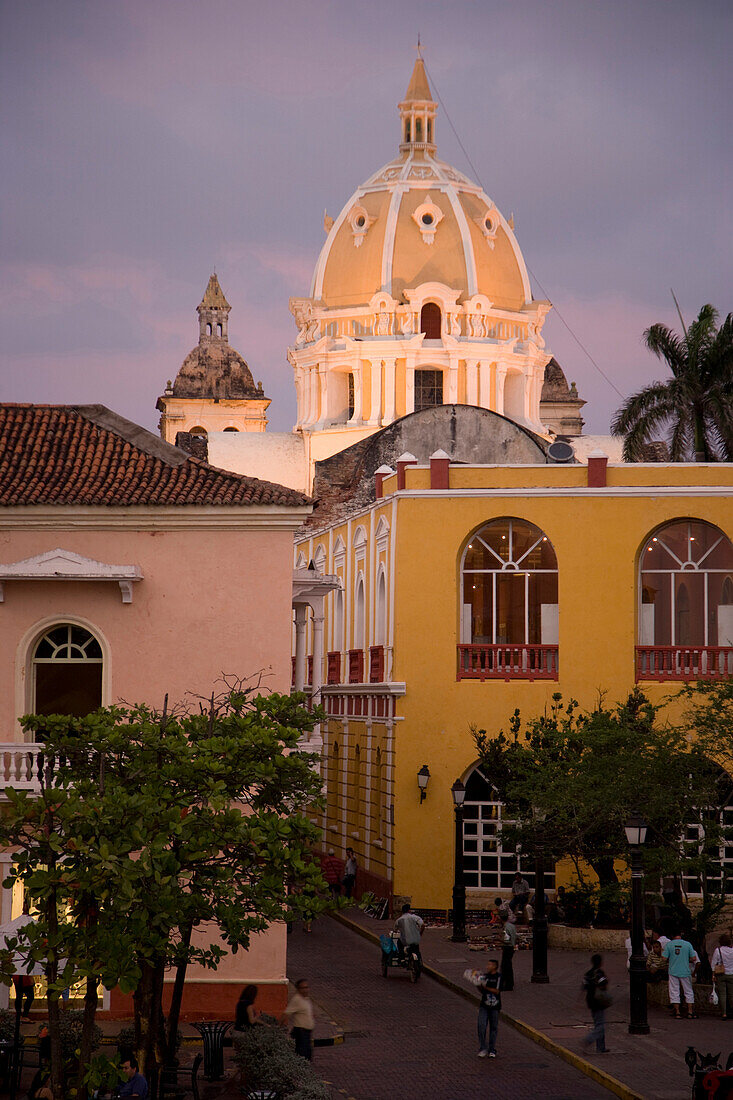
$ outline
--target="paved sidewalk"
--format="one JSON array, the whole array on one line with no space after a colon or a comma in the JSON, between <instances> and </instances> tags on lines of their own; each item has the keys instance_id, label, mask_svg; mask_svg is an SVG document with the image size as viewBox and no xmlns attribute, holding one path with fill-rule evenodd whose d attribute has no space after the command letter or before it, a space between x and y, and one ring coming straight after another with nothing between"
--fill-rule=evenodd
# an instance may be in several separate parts
<instances>
[{"instance_id":1,"label":"paved sidewalk","mask_svg":"<svg viewBox=\"0 0 733 1100\"><path fill-rule=\"evenodd\" d=\"M477 1058L477 1006L425 976L413 986L405 970L391 970L386 979L381 974L379 948L335 920L326 918L313 923L313 935L292 934L289 940L288 966L291 977L307 976L315 1002L343 1027L346 1039L343 1045L315 1050L313 1067L331 1086L336 1100L478 1100L603 1100L609 1094L600 1086L508 1026L500 1024L496 1060Z\"/></svg>"},{"instance_id":2,"label":"paved sidewalk","mask_svg":"<svg viewBox=\"0 0 733 1100\"><path fill-rule=\"evenodd\" d=\"M691 1083L683 1056L690 1044L705 1052L722 1052L723 1064L733 1046L733 1023L714 1017L675 1021L664 1010L649 1006L650 1035L632 1036L628 1034L628 976L625 952L604 952L604 965L615 1000L607 1015L606 1037L611 1053L604 1055L591 1054L581 1043L589 1027L589 1015L580 987L582 976L589 965L589 955L584 952L550 950L548 961L549 985L531 985L532 951L516 951L514 963L515 991L503 995L503 1010L612 1076L646 1100L689 1100ZM498 957L497 952L471 951L469 945L451 943L451 927L427 929L422 940L422 954L425 962L458 987L471 991L463 976L464 969L480 969L485 958ZM344 919L377 936L390 927L391 921L380 922L365 916L357 907L343 912ZM485 928L476 928L475 935L486 934Z\"/></svg>"}]
</instances>

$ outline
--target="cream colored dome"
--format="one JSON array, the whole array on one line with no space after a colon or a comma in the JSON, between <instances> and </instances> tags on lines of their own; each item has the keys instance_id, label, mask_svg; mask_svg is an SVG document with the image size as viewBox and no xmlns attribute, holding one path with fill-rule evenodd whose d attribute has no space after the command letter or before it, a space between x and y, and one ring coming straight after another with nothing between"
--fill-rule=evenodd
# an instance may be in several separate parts
<instances>
[{"instance_id":1,"label":"cream colored dome","mask_svg":"<svg viewBox=\"0 0 733 1100\"><path fill-rule=\"evenodd\" d=\"M405 290L429 282L438 282L460 291L458 302L482 293L499 309L519 310L532 300L527 271L512 228L483 190L464 175L436 157L432 138L436 105L431 99L422 61L418 60L405 101L400 106L403 130L400 156L379 170L355 191L330 229L314 273L310 297L333 309L366 304L381 290L401 302Z\"/></svg>"}]
</instances>

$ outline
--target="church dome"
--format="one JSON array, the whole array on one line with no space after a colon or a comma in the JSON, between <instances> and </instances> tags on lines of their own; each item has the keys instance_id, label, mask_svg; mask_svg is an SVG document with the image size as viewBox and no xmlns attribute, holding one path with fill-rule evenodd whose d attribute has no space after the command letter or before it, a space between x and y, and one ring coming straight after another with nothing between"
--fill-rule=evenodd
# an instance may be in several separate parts
<instances>
[{"instance_id":1,"label":"church dome","mask_svg":"<svg viewBox=\"0 0 733 1100\"><path fill-rule=\"evenodd\" d=\"M242 398L260 396L249 367L241 355L223 341L214 339L206 345L198 345L186 357L174 381L173 392L175 397L198 398Z\"/></svg>"},{"instance_id":2,"label":"church dome","mask_svg":"<svg viewBox=\"0 0 733 1100\"><path fill-rule=\"evenodd\" d=\"M263 396L261 386L256 386L247 363L228 343L228 315L231 309L221 289L217 276L212 274L202 300L197 309L199 317L199 343L186 357L176 377L172 390L173 396L181 398L201 398L238 399Z\"/></svg>"},{"instance_id":3,"label":"church dome","mask_svg":"<svg viewBox=\"0 0 733 1100\"><path fill-rule=\"evenodd\" d=\"M458 302L483 294L498 309L520 310L532 300L528 273L511 225L484 191L462 173L437 158L434 137L436 104L432 97L422 59L418 57L405 100L399 105L402 131L399 156L380 169L356 190L330 228L313 276L310 297L328 308L345 308L367 304L378 292L386 292L399 302L405 300L404 291L426 283L441 283L459 292Z\"/></svg>"}]
</instances>

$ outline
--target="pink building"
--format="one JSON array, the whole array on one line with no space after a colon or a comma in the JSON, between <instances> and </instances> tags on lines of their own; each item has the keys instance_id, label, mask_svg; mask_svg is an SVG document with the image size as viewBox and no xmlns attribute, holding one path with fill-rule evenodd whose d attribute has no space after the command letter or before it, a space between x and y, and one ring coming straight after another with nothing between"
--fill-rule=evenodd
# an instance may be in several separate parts
<instances>
[{"instance_id":1,"label":"pink building","mask_svg":"<svg viewBox=\"0 0 733 1100\"><path fill-rule=\"evenodd\" d=\"M246 677L262 670L271 690L289 691L293 584L292 554L293 534L311 510L308 498L290 488L215 469L101 406L3 405L0 414L0 785L33 786L18 718L28 712L82 714L123 699L161 706L165 692L173 702L189 692L207 693L224 672ZM216 973L191 969L183 1009L186 1016L230 1015L243 982L253 982L262 988L258 1004L271 1011L281 1008L287 999L285 969L286 938L284 926L256 938L249 952L228 957ZM131 1001L114 990L103 1008L113 1016L131 1015ZM4 890L0 920L11 918L12 899Z\"/></svg>"}]
</instances>

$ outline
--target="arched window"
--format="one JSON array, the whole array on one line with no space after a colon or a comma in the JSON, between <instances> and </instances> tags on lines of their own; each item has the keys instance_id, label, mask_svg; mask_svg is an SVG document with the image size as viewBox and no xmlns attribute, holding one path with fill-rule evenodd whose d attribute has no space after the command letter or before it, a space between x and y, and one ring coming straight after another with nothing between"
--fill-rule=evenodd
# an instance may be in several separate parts
<instances>
[{"instance_id":1,"label":"arched window","mask_svg":"<svg viewBox=\"0 0 733 1100\"><path fill-rule=\"evenodd\" d=\"M362 755L360 745L356 744L354 751L354 756L351 779L352 779L352 788L351 797L349 801L349 807L353 815L352 822L353 825L352 832L361 832L362 797L363 782L362 769Z\"/></svg>"},{"instance_id":2,"label":"arched window","mask_svg":"<svg viewBox=\"0 0 733 1100\"><path fill-rule=\"evenodd\" d=\"M386 585L385 572L381 570L379 576L377 587L375 634L375 644L383 646L387 644L387 614Z\"/></svg>"},{"instance_id":3,"label":"arched window","mask_svg":"<svg viewBox=\"0 0 733 1100\"><path fill-rule=\"evenodd\" d=\"M473 534L464 553L461 575L461 644L459 648L459 677L534 677L557 678L557 649L559 636L557 559L550 540L538 527L524 520L506 518L492 521Z\"/></svg>"},{"instance_id":4,"label":"arched window","mask_svg":"<svg viewBox=\"0 0 733 1100\"><path fill-rule=\"evenodd\" d=\"M381 747L377 747L373 758L372 777L372 801L371 824L372 832L376 838L381 839L384 833L383 795L384 789L383 760Z\"/></svg>"},{"instance_id":5,"label":"arched window","mask_svg":"<svg viewBox=\"0 0 733 1100\"><path fill-rule=\"evenodd\" d=\"M463 832L464 878L467 887L483 889L510 889L515 872L519 869L534 890L534 869L531 859L522 864L515 851L502 837L502 824L508 824L503 816L504 806L495 790L480 767L476 766L466 780L466 792L463 810ZM545 870L545 886L547 890L554 889L554 870L550 868Z\"/></svg>"},{"instance_id":6,"label":"arched window","mask_svg":"<svg viewBox=\"0 0 733 1100\"><path fill-rule=\"evenodd\" d=\"M344 611L343 590L337 589L334 593L333 641L333 646L334 650L340 653L343 648L343 629Z\"/></svg>"},{"instance_id":7,"label":"arched window","mask_svg":"<svg viewBox=\"0 0 733 1100\"><path fill-rule=\"evenodd\" d=\"M365 602L364 581L361 575L357 579L355 594L354 644L354 648L358 650L363 650L365 645Z\"/></svg>"},{"instance_id":8,"label":"arched window","mask_svg":"<svg viewBox=\"0 0 733 1100\"><path fill-rule=\"evenodd\" d=\"M189 430L189 434L197 436L207 436L207 430L201 426L194 426Z\"/></svg>"},{"instance_id":9,"label":"arched window","mask_svg":"<svg viewBox=\"0 0 733 1100\"><path fill-rule=\"evenodd\" d=\"M348 419L350 420L353 418L355 410L355 386L353 373L348 373Z\"/></svg>"},{"instance_id":10,"label":"arched window","mask_svg":"<svg viewBox=\"0 0 733 1100\"><path fill-rule=\"evenodd\" d=\"M420 317L420 331L425 334L426 339L441 339L441 311L439 306L433 302L426 302L422 307Z\"/></svg>"},{"instance_id":11,"label":"arched window","mask_svg":"<svg viewBox=\"0 0 733 1100\"><path fill-rule=\"evenodd\" d=\"M217 323L217 335L218 337L222 337L223 333L223 328L221 323Z\"/></svg>"},{"instance_id":12,"label":"arched window","mask_svg":"<svg viewBox=\"0 0 733 1100\"><path fill-rule=\"evenodd\" d=\"M419 117L415 121L415 138L417 142L422 141L422 121Z\"/></svg>"},{"instance_id":13,"label":"arched window","mask_svg":"<svg viewBox=\"0 0 733 1100\"><path fill-rule=\"evenodd\" d=\"M231 432L238 433L239 431L238 427L233 426L229 426L223 429L226 432Z\"/></svg>"},{"instance_id":14,"label":"arched window","mask_svg":"<svg viewBox=\"0 0 733 1100\"><path fill-rule=\"evenodd\" d=\"M212 335L212 327L211 323L207 323L206 328L206 334L208 335Z\"/></svg>"},{"instance_id":15,"label":"arched window","mask_svg":"<svg viewBox=\"0 0 733 1100\"><path fill-rule=\"evenodd\" d=\"M637 678L657 679L730 676L733 672L733 582L733 543L718 527L700 520L676 520L657 529L645 542L641 550L639 580L639 646L637 652Z\"/></svg>"},{"instance_id":16,"label":"arched window","mask_svg":"<svg viewBox=\"0 0 733 1100\"><path fill-rule=\"evenodd\" d=\"M46 632L36 645L32 656L34 712L40 714L65 714L82 717L98 709L102 704L102 677L103 659L101 647L97 639L86 629L72 624L59 624Z\"/></svg>"},{"instance_id":17,"label":"arched window","mask_svg":"<svg viewBox=\"0 0 733 1100\"><path fill-rule=\"evenodd\" d=\"M339 821L340 764L340 758L338 741L334 741L331 748L328 763L327 794L327 817L329 825L337 825Z\"/></svg>"}]
</instances>

